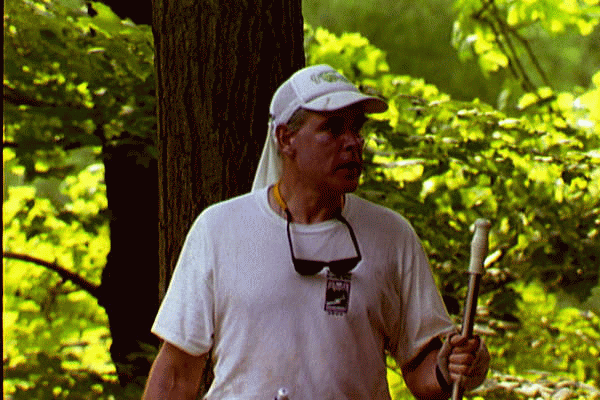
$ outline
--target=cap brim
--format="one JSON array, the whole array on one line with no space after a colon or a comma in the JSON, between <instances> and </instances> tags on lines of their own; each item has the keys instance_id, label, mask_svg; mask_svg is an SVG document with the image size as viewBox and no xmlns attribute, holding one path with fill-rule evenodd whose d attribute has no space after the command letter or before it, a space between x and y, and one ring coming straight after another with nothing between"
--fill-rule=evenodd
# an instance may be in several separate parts
<instances>
[{"instance_id":1,"label":"cap brim","mask_svg":"<svg viewBox=\"0 0 600 400\"><path fill-rule=\"evenodd\" d=\"M363 108L365 113L380 113L386 111L388 107L387 103L380 98L363 94L357 91L339 91L323 95L306 103L301 107L309 110L321 112L336 111L354 105L361 105Z\"/></svg>"}]
</instances>

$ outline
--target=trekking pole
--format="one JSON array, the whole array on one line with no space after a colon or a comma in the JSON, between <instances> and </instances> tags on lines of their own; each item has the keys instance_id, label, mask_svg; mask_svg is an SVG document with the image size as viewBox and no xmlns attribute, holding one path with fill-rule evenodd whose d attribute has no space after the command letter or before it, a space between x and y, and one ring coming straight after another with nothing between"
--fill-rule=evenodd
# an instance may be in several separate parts
<instances>
[{"instance_id":1,"label":"trekking pole","mask_svg":"<svg viewBox=\"0 0 600 400\"><path fill-rule=\"evenodd\" d=\"M487 219L478 219L475 223L474 233L471 245L471 252L469 270L469 281L468 292L465 305L463 322L461 336L466 339L470 338L473 333L474 320L476 312L478 294L481 277L483 273L483 264L488 252L488 236L491 224ZM452 400L462 400L464 391L461 384L462 379L459 379L453 383Z\"/></svg>"},{"instance_id":2,"label":"trekking pole","mask_svg":"<svg viewBox=\"0 0 600 400\"><path fill-rule=\"evenodd\" d=\"M289 400L289 394L287 389L285 388L280 388L277 393L275 400Z\"/></svg>"}]
</instances>

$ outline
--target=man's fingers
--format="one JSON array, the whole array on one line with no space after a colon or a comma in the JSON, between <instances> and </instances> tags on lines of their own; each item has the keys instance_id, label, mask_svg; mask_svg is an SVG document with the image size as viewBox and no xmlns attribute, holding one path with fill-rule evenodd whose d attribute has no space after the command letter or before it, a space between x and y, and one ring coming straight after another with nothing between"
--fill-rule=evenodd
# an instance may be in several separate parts
<instances>
[{"instance_id":1,"label":"man's fingers","mask_svg":"<svg viewBox=\"0 0 600 400\"><path fill-rule=\"evenodd\" d=\"M449 340L452 347L460 346L468 340L468 338L459 334L453 334L448 337L448 341Z\"/></svg>"},{"instance_id":2,"label":"man's fingers","mask_svg":"<svg viewBox=\"0 0 600 400\"><path fill-rule=\"evenodd\" d=\"M476 387L484 381L489 365L490 356L482 338L475 336L467 339L458 334L448 336L439 354L439 359L440 371L444 366L443 375L447 382L461 382L461 386L468 390Z\"/></svg>"},{"instance_id":3,"label":"man's fingers","mask_svg":"<svg viewBox=\"0 0 600 400\"><path fill-rule=\"evenodd\" d=\"M482 345L482 340L477 336L466 338L458 334L450 334L447 338L438 355L438 365L441 372L447 382L456 381L466 382L473 381L473 378L479 375L479 371L476 367L478 351ZM476 385L480 383L478 378ZM486 368L483 374L487 371L487 363Z\"/></svg>"},{"instance_id":4,"label":"man's fingers","mask_svg":"<svg viewBox=\"0 0 600 400\"><path fill-rule=\"evenodd\" d=\"M456 376L460 375L464 375L469 376L472 369L473 363L475 359L473 355L469 353L464 353L466 354L452 355L449 358L449 362L448 369L453 379L456 379Z\"/></svg>"},{"instance_id":5,"label":"man's fingers","mask_svg":"<svg viewBox=\"0 0 600 400\"><path fill-rule=\"evenodd\" d=\"M475 356L471 353L454 353L450 355L449 360L449 365L450 367L454 365L470 365L474 362L475 358Z\"/></svg>"},{"instance_id":6,"label":"man's fingers","mask_svg":"<svg viewBox=\"0 0 600 400\"><path fill-rule=\"evenodd\" d=\"M457 339L457 344L451 343L452 347L451 354L464 354L469 353L475 356L480 346L480 339L475 337L476 338L463 339L459 341Z\"/></svg>"},{"instance_id":7,"label":"man's fingers","mask_svg":"<svg viewBox=\"0 0 600 400\"><path fill-rule=\"evenodd\" d=\"M478 336L474 336L469 338L467 338L461 335L454 335L449 338L451 344L454 349L459 348L471 348L476 351L479 346L480 342L480 338Z\"/></svg>"}]
</instances>

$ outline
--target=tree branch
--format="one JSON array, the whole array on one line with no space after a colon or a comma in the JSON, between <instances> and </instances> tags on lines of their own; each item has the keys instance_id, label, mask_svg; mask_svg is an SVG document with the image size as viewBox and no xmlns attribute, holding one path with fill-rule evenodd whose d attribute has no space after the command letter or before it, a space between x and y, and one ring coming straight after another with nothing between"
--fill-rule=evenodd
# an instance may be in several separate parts
<instances>
[{"instance_id":1,"label":"tree branch","mask_svg":"<svg viewBox=\"0 0 600 400\"><path fill-rule=\"evenodd\" d=\"M4 141L2 145L3 148L18 148L18 144L14 142L10 141Z\"/></svg>"},{"instance_id":2,"label":"tree branch","mask_svg":"<svg viewBox=\"0 0 600 400\"><path fill-rule=\"evenodd\" d=\"M514 60L525 82L528 87L530 92L534 92L536 88L536 85L534 85L521 61L510 37L510 30L500 15L500 12L494 3L492 9L493 17L496 21L503 35L507 45L511 52Z\"/></svg>"},{"instance_id":3,"label":"tree branch","mask_svg":"<svg viewBox=\"0 0 600 400\"><path fill-rule=\"evenodd\" d=\"M482 5L481 9L476 12L477 13L472 14L472 17L475 19L480 19L483 13L492 5L494 0L488 0Z\"/></svg>"},{"instance_id":4,"label":"tree branch","mask_svg":"<svg viewBox=\"0 0 600 400\"><path fill-rule=\"evenodd\" d=\"M530 91L525 86L526 77L520 75L519 71L517 71L516 66L517 63L513 60L501 39L502 34L490 19L482 16L481 20L489 25L490 28L494 34L495 40L498 46L502 52L508 59L508 66L512 73L515 78L521 82L521 84L526 91Z\"/></svg>"},{"instance_id":5,"label":"tree branch","mask_svg":"<svg viewBox=\"0 0 600 400\"><path fill-rule=\"evenodd\" d=\"M12 88L4 84L3 87L3 100L9 103L16 105L26 105L36 107L56 107L56 105L52 103L41 100L36 99L31 97Z\"/></svg>"},{"instance_id":6,"label":"tree branch","mask_svg":"<svg viewBox=\"0 0 600 400\"><path fill-rule=\"evenodd\" d=\"M536 87L531 80L524 67L512 42L510 35L514 35L518 39L520 39L516 32L508 27L504 22L496 5L493 0L489 0L478 13L474 14L473 18L477 19L487 24L494 33L496 43L500 49L509 60L508 66L512 73L521 83L522 88L528 92L535 92ZM524 43L522 42L531 58L532 54ZM489 8L488 18L482 14ZM544 80L544 74L541 72L542 79ZM532 60L536 65L536 60ZM539 73L540 71L536 66Z\"/></svg>"},{"instance_id":7,"label":"tree branch","mask_svg":"<svg viewBox=\"0 0 600 400\"><path fill-rule=\"evenodd\" d=\"M68 102L64 103L55 103L43 100L36 99L25 93L23 93L11 87L4 83L3 88L3 100L9 103L17 106L24 105L35 107L63 108L76 109L82 109L86 108L81 104L71 103Z\"/></svg>"},{"instance_id":8,"label":"tree branch","mask_svg":"<svg viewBox=\"0 0 600 400\"><path fill-rule=\"evenodd\" d=\"M546 74L545 73L533 51L529 42L523 37L514 29L510 29L509 32L519 40L527 52L529 57L541 78L545 86L550 86L550 84Z\"/></svg>"},{"instance_id":9,"label":"tree branch","mask_svg":"<svg viewBox=\"0 0 600 400\"><path fill-rule=\"evenodd\" d=\"M97 299L99 299L99 286L89 281L75 273L65 269L54 262L50 262L34 257L27 255L8 252L3 252L3 258L15 259L39 265L49 269L59 274L63 279L71 281L78 286L89 293Z\"/></svg>"},{"instance_id":10,"label":"tree branch","mask_svg":"<svg viewBox=\"0 0 600 400\"><path fill-rule=\"evenodd\" d=\"M72 150L81 148L89 145L85 145L80 142L69 142L64 138L56 139L49 142L38 141L44 143L50 143L55 146L60 147L64 150ZM3 148L21 148L20 144L12 141L5 141L1 144ZM33 151L32 147L30 142L27 147L24 148L28 151Z\"/></svg>"}]
</instances>

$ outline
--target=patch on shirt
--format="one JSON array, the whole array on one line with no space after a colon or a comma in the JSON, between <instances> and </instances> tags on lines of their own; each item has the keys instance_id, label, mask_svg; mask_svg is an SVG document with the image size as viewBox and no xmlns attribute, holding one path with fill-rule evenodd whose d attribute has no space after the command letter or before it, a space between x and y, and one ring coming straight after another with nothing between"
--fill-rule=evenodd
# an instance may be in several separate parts
<instances>
[{"instance_id":1,"label":"patch on shirt","mask_svg":"<svg viewBox=\"0 0 600 400\"><path fill-rule=\"evenodd\" d=\"M351 281L351 275L350 273L342 275L335 275L328 271L327 274L327 279L324 310L330 315L341 316L347 314L349 308Z\"/></svg>"}]
</instances>

